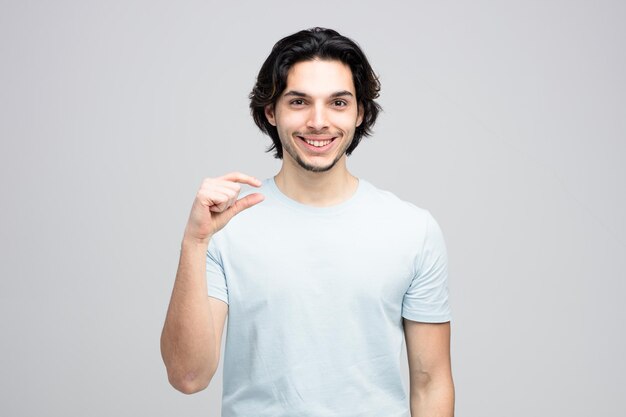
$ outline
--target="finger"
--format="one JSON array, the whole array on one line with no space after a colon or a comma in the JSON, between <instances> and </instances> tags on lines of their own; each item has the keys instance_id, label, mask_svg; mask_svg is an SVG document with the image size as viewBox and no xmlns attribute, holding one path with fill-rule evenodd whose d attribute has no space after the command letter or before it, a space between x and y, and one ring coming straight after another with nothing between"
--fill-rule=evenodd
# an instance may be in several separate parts
<instances>
[{"instance_id":1,"label":"finger","mask_svg":"<svg viewBox=\"0 0 626 417\"><path fill-rule=\"evenodd\" d=\"M263 184L259 179L239 172L233 172L218 178L222 180L231 181L240 183L244 183L252 186L259 187Z\"/></svg>"},{"instance_id":2,"label":"finger","mask_svg":"<svg viewBox=\"0 0 626 417\"><path fill-rule=\"evenodd\" d=\"M203 195L200 201L203 205L208 206L209 210L215 212L221 212L229 208L230 206L229 204L230 196L227 192L223 192L219 190L213 190Z\"/></svg>"},{"instance_id":3,"label":"finger","mask_svg":"<svg viewBox=\"0 0 626 417\"><path fill-rule=\"evenodd\" d=\"M228 206L232 205L237 198L240 191L224 185L226 183L220 183L212 182L204 185L199 192L199 196L201 200L209 205L212 205L222 203L227 199L230 203ZM238 184L230 183L236 186L238 188Z\"/></svg>"},{"instance_id":4,"label":"finger","mask_svg":"<svg viewBox=\"0 0 626 417\"><path fill-rule=\"evenodd\" d=\"M216 184L222 187L228 188L229 189L237 193L241 191L242 186L238 183L230 181L222 180L216 180Z\"/></svg>"},{"instance_id":5,"label":"finger","mask_svg":"<svg viewBox=\"0 0 626 417\"><path fill-rule=\"evenodd\" d=\"M227 183L221 184L214 184L210 190L215 191L225 195L228 197L230 203L229 206L233 204L236 200L239 194L240 190L241 189L237 189L238 184L233 183L229 183L235 186L234 188L225 184Z\"/></svg>"},{"instance_id":6,"label":"finger","mask_svg":"<svg viewBox=\"0 0 626 417\"><path fill-rule=\"evenodd\" d=\"M249 208L261 202L265 199L264 195L260 193L254 193L246 196L238 200L231 206L229 210L233 216L248 208Z\"/></svg>"}]
</instances>

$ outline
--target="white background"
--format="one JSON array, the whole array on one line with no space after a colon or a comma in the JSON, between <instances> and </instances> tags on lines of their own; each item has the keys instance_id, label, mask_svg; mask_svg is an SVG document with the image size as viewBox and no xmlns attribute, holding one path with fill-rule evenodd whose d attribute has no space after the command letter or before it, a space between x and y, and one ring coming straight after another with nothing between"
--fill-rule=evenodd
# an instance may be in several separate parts
<instances>
[{"instance_id":1,"label":"white background","mask_svg":"<svg viewBox=\"0 0 626 417\"><path fill-rule=\"evenodd\" d=\"M193 198L202 178L239 170L264 179L278 171L279 161L263 151L271 142L255 128L248 111L248 96L260 66L278 38L315 25L333 28L360 43L381 80L383 111L372 138L366 138L348 160L353 173L432 212L443 230L449 250L452 321L452 354L457 416L501 417L618 415L623 407L625 363L626 211L625 188L626 92L626 5L619 1L315 1L226 1L2 1L0 8L0 189L2 194L0 285L0 414L4 416L219 416L222 368L206 391L188 397L169 387L159 351L159 338L177 266L181 238Z\"/></svg>"}]
</instances>

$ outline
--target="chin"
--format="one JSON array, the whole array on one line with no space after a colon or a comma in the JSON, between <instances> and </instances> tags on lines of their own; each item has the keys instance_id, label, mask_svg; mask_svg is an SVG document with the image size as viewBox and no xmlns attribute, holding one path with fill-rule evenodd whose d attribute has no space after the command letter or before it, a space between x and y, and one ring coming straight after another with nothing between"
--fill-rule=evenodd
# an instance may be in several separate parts
<instances>
[{"instance_id":1,"label":"chin","mask_svg":"<svg viewBox=\"0 0 626 417\"><path fill-rule=\"evenodd\" d=\"M304 166L301 165L303 168L311 172L315 172L320 173L329 171L334 165L335 164L330 164L332 165L324 166L312 166L308 165Z\"/></svg>"},{"instance_id":2,"label":"chin","mask_svg":"<svg viewBox=\"0 0 626 417\"><path fill-rule=\"evenodd\" d=\"M336 157L332 162L321 165L308 163L300 158L297 158L297 162L299 166L306 170L310 172L326 172L332 169L342 157Z\"/></svg>"}]
</instances>

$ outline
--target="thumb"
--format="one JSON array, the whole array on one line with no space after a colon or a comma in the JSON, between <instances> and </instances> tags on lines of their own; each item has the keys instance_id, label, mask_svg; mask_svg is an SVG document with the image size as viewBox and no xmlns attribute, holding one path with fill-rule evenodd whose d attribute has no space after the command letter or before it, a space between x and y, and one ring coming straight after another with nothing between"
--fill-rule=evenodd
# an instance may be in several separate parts
<instances>
[{"instance_id":1,"label":"thumb","mask_svg":"<svg viewBox=\"0 0 626 417\"><path fill-rule=\"evenodd\" d=\"M264 195L259 193L253 193L236 201L227 211L229 218L231 218L242 211L255 205L263 201L264 199Z\"/></svg>"}]
</instances>

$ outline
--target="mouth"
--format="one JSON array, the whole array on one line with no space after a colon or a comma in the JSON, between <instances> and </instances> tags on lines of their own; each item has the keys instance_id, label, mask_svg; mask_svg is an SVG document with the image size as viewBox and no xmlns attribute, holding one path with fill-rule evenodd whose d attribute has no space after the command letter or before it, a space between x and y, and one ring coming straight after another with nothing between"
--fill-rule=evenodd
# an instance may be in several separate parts
<instances>
[{"instance_id":1,"label":"mouth","mask_svg":"<svg viewBox=\"0 0 626 417\"><path fill-rule=\"evenodd\" d=\"M305 145L306 148L312 150L316 152L321 152L331 148L334 141L335 141L336 137L324 136L317 136L313 137L307 136L297 136Z\"/></svg>"}]
</instances>

